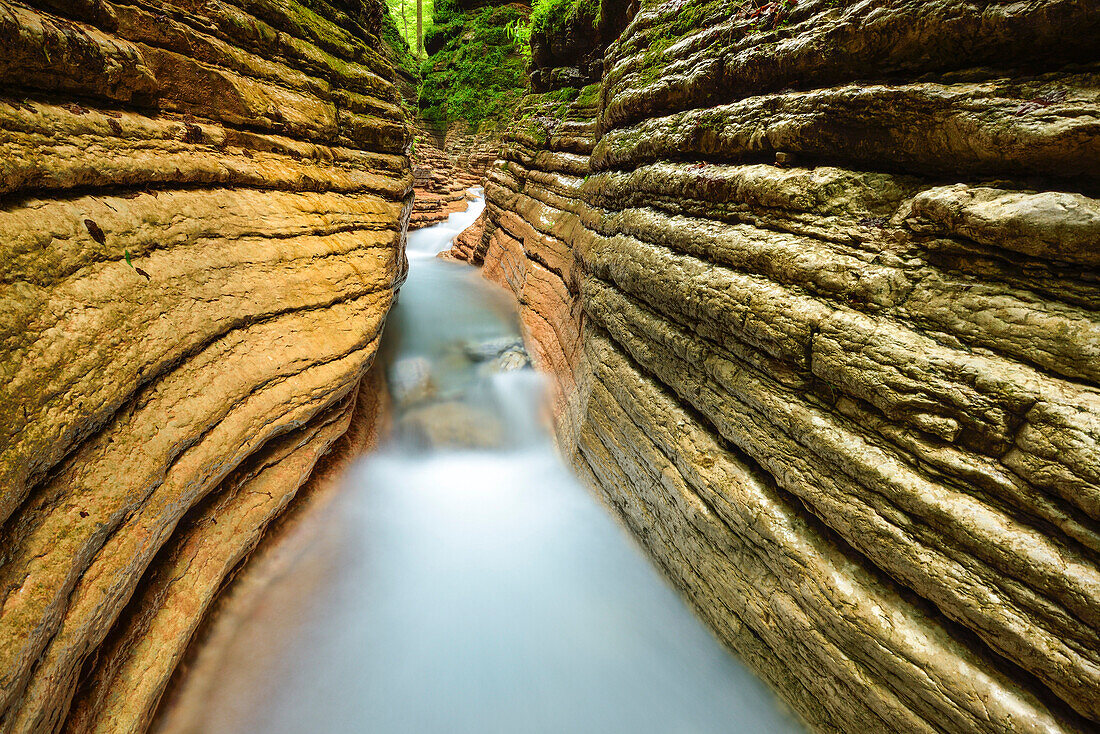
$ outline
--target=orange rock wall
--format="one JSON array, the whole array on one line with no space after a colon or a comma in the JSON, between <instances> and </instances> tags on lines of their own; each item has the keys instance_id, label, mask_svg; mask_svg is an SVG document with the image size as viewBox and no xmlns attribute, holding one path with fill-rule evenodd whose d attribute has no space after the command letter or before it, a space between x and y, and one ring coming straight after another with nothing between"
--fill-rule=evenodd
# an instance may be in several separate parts
<instances>
[{"instance_id":1,"label":"orange rock wall","mask_svg":"<svg viewBox=\"0 0 1100 734\"><path fill-rule=\"evenodd\" d=\"M0 339L0 731L142 731L192 634L227 578L290 503L320 457L346 430L361 379L373 360L388 309L405 271L402 241L412 202L406 119L378 38L384 4L354 0L228 0L220 3L185 0L2 0L0 6Z\"/></svg>"},{"instance_id":2,"label":"orange rock wall","mask_svg":"<svg viewBox=\"0 0 1100 734\"><path fill-rule=\"evenodd\" d=\"M1091 732L1100 727L1100 296L1095 244L1100 236L1100 66L1100 13L1093 2L1050 0L1026 4L961 0L721 3L646 3L606 50L599 84L527 97L489 175L481 236L455 250L517 296L532 354L556 378L559 442L564 455L618 514L712 628L817 730L831 732Z\"/></svg>"}]
</instances>

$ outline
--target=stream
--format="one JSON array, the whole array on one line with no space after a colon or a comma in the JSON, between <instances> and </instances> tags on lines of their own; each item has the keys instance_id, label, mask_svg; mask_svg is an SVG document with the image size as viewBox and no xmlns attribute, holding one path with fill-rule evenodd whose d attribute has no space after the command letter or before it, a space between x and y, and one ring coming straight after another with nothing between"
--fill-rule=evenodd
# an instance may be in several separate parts
<instances>
[{"instance_id":1,"label":"stream","mask_svg":"<svg viewBox=\"0 0 1100 734\"><path fill-rule=\"evenodd\" d=\"M481 279L474 269L435 258L485 206L479 197L466 212L408 236L410 272L386 329L384 353L395 410L395 435L384 447L355 464L320 528L327 549L319 562L303 563L279 583L303 593L291 613L273 597L246 620L241 635L261 642L279 639L279 660L262 664L246 644L224 654L218 675L227 682L205 697L199 731L229 734L264 733L557 734L583 732L657 734L802 732L801 728L769 689L721 645L645 557L630 536L557 457L548 430L542 378L526 364L515 316L503 293Z\"/></svg>"}]
</instances>

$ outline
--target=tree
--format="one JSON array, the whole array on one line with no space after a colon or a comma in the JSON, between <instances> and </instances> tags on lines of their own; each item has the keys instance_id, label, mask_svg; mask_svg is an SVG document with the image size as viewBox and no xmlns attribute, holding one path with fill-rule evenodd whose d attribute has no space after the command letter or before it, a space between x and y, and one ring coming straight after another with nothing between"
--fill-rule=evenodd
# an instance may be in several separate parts
<instances>
[{"instance_id":1,"label":"tree","mask_svg":"<svg viewBox=\"0 0 1100 734\"><path fill-rule=\"evenodd\" d=\"M432 23L434 7L434 0L386 0L390 13L396 24L398 32L408 45L410 52L416 56L418 60L423 58L424 52L424 37Z\"/></svg>"},{"instance_id":2,"label":"tree","mask_svg":"<svg viewBox=\"0 0 1100 734\"><path fill-rule=\"evenodd\" d=\"M423 57L423 0L416 0L416 31L417 35L416 54L417 58Z\"/></svg>"}]
</instances>

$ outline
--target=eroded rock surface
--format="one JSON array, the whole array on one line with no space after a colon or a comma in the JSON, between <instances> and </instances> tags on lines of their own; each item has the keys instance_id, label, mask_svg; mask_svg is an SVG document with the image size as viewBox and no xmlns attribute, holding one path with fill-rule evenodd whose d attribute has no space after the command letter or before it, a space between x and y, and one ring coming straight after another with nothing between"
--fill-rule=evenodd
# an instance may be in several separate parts
<instances>
[{"instance_id":1,"label":"eroded rock surface","mask_svg":"<svg viewBox=\"0 0 1100 734\"><path fill-rule=\"evenodd\" d=\"M413 230L433 225L447 219L450 214L465 211L468 204L468 188L483 185L488 166L495 158L499 146L494 136L471 134L458 124L452 126L443 143L446 152L440 148L434 134L421 123L414 128L410 155L414 177L414 205L407 229Z\"/></svg>"},{"instance_id":2,"label":"eroded rock surface","mask_svg":"<svg viewBox=\"0 0 1100 734\"><path fill-rule=\"evenodd\" d=\"M530 96L490 175L481 234L459 238L455 252L516 293L532 357L556 377L560 444L582 475L603 494L713 627L818 730L837 732L1085 732L1100 729L1100 225L1096 195L1100 192L1100 11L1094 3L1048 0L1026 3L888 0L873 2L645 4L606 51L600 83Z\"/></svg>"},{"instance_id":3,"label":"eroded rock surface","mask_svg":"<svg viewBox=\"0 0 1100 734\"><path fill-rule=\"evenodd\" d=\"M4 261L0 316L0 522L0 731L143 731L188 642L225 581L291 501L317 461L348 427L361 380L373 358L386 314L405 269L400 242L412 203L406 119L378 38L384 4L357 0L235 0L201 3L188 0L0 2L0 239Z\"/></svg>"}]
</instances>

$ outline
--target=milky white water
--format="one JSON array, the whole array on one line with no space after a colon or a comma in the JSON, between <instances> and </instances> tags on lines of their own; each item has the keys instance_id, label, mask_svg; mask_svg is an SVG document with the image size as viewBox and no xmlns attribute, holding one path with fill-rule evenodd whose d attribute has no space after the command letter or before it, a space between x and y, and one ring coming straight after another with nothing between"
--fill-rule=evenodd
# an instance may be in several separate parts
<instances>
[{"instance_id":1,"label":"milky white water","mask_svg":"<svg viewBox=\"0 0 1100 734\"><path fill-rule=\"evenodd\" d=\"M287 651L279 664L264 672L253 701L235 701L232 716L218 714L218 696L212 696L209 731L263 732L276 734L366 732L432 734L618 733L663 734L802 732L766 687L720 645L635 546L633 540L561 463L542 424L542 382L530 369L492 374L464 355L462 347L516 335L516 324L497 290L479 279L475 270L434 258L484 207L480 199L447 223L409 235L410 274L385 334L394 384L408 393L408 365L430 372L431 394L405 412L451 406L443 416L460 418L442 434L444 444L476 445L484 434L496 436L494 448L425 448L423 435L403 429L399 411L397 438L379 452L362 460L349 474L342 494L323 531L339 546L326 573L301 585L312 588L310 602L289 625L277 608L262 608L249 622L262 637L267 624ZM222 670L227 677L254 676L248 655L230 656Z\"/></svg>"}]
</instances>

